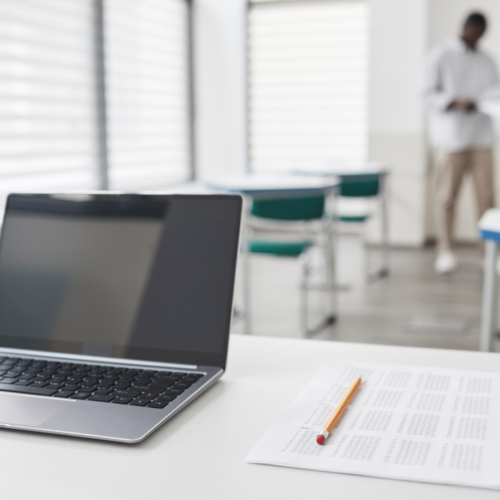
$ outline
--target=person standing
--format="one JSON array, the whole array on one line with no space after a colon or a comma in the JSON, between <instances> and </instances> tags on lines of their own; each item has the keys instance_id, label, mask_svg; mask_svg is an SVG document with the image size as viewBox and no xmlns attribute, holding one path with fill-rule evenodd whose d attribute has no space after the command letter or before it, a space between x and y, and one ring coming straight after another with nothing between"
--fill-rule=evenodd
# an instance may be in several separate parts
<instances>
[{"instance_id":1,"label":"person standing","mask_svg":"<svg viewBox=\"0 0 500 500\"><path fill-rule=\"evenodd\" d=\"M478 111L478 103L482 97L498 85L498 76L495 64L491 57L477 47L487 28L487 19L480 13L472 13L466 19L460 36L452 39L431 51L427 60L424 84L424 97L428 113L429 125L428 129L430 142L436 153L436 214L438 245L438 254L435 264L435 271L445 275L457 269L458 261L452 250L453 227L456 201L464 174L472 172L475 188L479 218L488 209L494 206L493 159L494 133L491 117Z\"/></svg>"}]
</instances>

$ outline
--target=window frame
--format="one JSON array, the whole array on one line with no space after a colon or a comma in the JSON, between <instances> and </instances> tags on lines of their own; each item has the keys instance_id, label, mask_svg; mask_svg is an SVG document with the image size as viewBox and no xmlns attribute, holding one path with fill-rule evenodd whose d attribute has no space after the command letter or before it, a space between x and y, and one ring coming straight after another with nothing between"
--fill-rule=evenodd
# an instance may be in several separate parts
<instances>
[{"instance_id":1,"label":"window frame","mask_svg":"<svg viewBox=\"0 0 500 500\"><path fill-rule=\"evenodd\" d=\"M110 190L109 173L109 153L107 123L107 116L105 46L106 28L105 23L104 4L106 0L93 0L94 21L94 66L96 86L95 92L96 96L95 100L96 104L97 170L98 186L99 190ZM178 0L187 3L187 22L186 39L188 60L186 65L188 86L187 93L186 112L188 124L188 148L189 160L186 181L193 181L196 177L195 137L194 64L193 21L193 0Z\"/></svg>"}]
</instances>

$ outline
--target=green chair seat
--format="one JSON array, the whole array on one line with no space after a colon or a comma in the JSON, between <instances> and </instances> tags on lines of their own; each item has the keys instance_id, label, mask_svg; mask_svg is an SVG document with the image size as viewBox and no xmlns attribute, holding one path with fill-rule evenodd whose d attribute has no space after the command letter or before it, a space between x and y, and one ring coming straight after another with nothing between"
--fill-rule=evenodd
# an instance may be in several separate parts
<instances>
[{"instance_id":1,"label":"green chair seat","mask_svg":"<svg viewBox=\"0 0 500 500\"><path fill-rule=\"evenodd\" d=\"M365 176L361 179L356 178L355 176L343 176L341 180L340 191L340 197L373 197L378 196L380 189L379 175L371 177Z\"/></svg>"},{"instance_id":2,"label":"green chair seat","mask_svg":"<svg viewBox=\"0 0 500 500\"><path fill-rule=\"evenodd\" d=\"M306 250L312 246L312 242L307 240L294 242L287 242L263 240L250 240L250 253L264 254L280 256L297 257L305 252Z\"/></svg>"},{"instance_id":3,"label":"green chair seat","mask_svg":"<svg viewBox=\"0 0 500 500\"><path fill-rule=\"evenodd\" d=\"M351 215L353 216L345 215L341 215L337 217L338 221L349 223L362 223L366 221L369 217L368 215Z\"/></svg>"},{"instance_id":4,"label":"green chair seat","mask_svg":"<svg viewBox=\"0 0 500 500\"><path fill-rule=\"evenodd\" d=\"M325 201L325 195L313 196L293 198L261 199L256 199L253 201L251 214L256 217L285 221L295 221L321 219L324 213Z\"/></svg>"}]
</instances>

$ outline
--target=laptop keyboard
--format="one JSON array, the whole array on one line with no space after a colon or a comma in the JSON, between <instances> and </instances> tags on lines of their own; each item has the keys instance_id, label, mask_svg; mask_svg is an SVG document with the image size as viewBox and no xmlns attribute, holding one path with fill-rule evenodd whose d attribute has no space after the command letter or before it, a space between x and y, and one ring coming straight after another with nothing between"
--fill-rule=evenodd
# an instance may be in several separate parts
<instances>
[{"instance_id":1,"label":"laptop keyboard","mask_svg":"<svg viewBox=\"0 0 500 500\"><path fill-rule=\"evenodd\" d=\"M11 357L0 357L0 391L13 392L63 398L76 399L163 409L201 378L204 374L169 371L142 370L138 369L48 361Z\"/></svg>"}]
</instances>

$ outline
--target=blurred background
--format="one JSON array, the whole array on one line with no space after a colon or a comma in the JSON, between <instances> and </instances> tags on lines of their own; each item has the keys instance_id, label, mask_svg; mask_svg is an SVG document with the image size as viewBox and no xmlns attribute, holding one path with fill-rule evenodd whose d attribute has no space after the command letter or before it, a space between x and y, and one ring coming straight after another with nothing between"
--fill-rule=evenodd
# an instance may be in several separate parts
<instances>
[{"instance_id":1,"label":"blurred background","mask_svg":"<svg viewBox=\"0 0 500 500\"><path fill-rule=\"evenodd\" d=\"M363 266L367 251L376 257L381 244L380 217L367 219L364 245L349 227L340 227L336 245L338 321L311 338L478 350L484 261L479 246L473 183L467 178L460 194L455 230L460 267L453 275L442 277L434 272L436 230L434 219L433 161L426 137L426 117L421 95L425 60L430 48L458 34L467 15L474 10L484 13L490 23L480 46L500 63L500 1L491 0L0 0L0 208L9 192L104 189L134 191L183 191L200 188L211 179L244 174L313 173L329 162L341 162L344 169L372 161L387 168L388 239L390 247L390 275L370 282ZM294 261L256 256L252 260L252 334L301 337L299 288L300 270ZM321 316L322 298L313 292L310 299L313 315ZM235 315L234 332L243 333L243 314ZM241 311L242 294L239 282L236 304Z\"/></svg>"}]
</instances>

